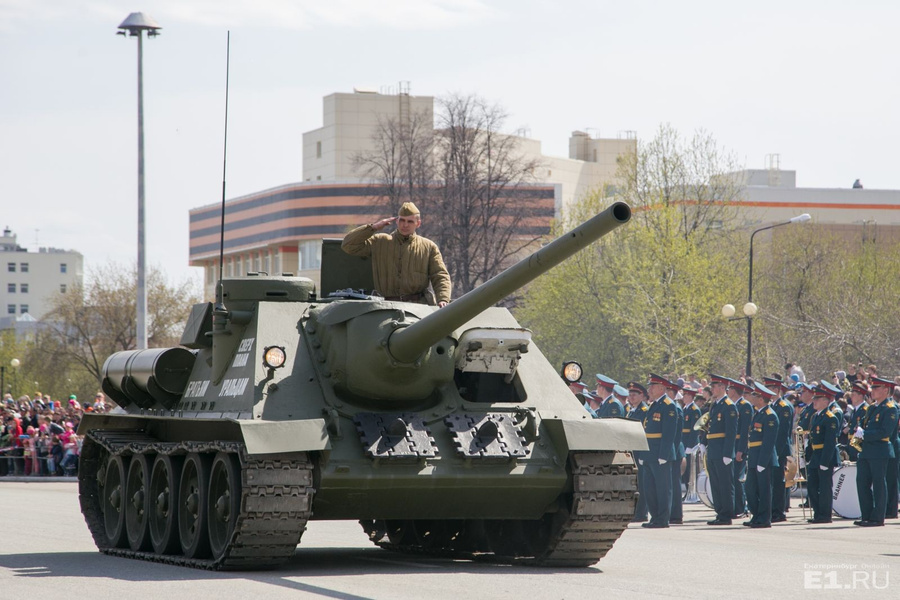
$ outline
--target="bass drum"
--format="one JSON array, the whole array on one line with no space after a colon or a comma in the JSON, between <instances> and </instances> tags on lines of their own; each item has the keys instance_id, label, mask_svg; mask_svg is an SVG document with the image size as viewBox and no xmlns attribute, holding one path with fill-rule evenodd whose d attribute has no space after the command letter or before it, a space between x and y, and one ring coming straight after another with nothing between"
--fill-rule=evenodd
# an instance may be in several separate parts
<instances>
[{"instance_id":1,"label":"bass drum","mask_svg":"<svg viewBox=\"0 0 900 600\"><path fill-rule=\"evenodd\" d=\"M698 495L703 504L710 508L714 508L711 483L709 479L706 471L701 471L697 477L696 486Z\"/></svg>"},{"instance_id":2,"label":"bass drum","mask_svg":"<svg viewBox=\"0 0 900 600\"><path fill-rule=\"evenodd\" d=\"M857 466L854 464L845 464L834 471L833 482L833 511L840 517L847 519L859 519L861 516L861 512L856 484L856 478Z\"/></svg>"}]
</instances>

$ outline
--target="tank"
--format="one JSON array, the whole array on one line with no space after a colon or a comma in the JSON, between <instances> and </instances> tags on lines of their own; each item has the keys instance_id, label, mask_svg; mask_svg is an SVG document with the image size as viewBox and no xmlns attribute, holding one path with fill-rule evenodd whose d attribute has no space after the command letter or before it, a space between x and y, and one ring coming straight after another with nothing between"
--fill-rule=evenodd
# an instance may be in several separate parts
<instances>
[{"instance_id":1,"label":"tank","mask_svg":"<svg viewBox=\"0 0 900 600\"><path fill-rule=\"evenodd\" d=\"M494 305L544 272L630 219L630 207L617 203L444 308L388 300L360 290L372 279L369 262L334 251L323 255L322 294L308 278L263 275L222 280L219 302L194 305L178 347L119 352L106 359L102 387L121 407L111 414L86 414L78 431L85 436L79 470L80 507L98 549L107 554L200 568L240 570L274 568L292 557L309 520L357 520L374 545L404 553L581 568L601 559L633 518L637 492L633 452L647 448L641 424L623 419L593 420L508 310Z\"/></svg>"}]
</instances>

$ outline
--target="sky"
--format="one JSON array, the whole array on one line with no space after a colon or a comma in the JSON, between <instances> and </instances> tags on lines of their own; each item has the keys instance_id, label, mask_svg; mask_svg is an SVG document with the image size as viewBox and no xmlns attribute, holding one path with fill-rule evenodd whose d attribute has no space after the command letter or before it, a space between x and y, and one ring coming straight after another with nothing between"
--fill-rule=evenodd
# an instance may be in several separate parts
<instances>
[{"instance_id":1,"label":"sky","mask_svg":"<svg viewBox=\"0 0 900 600\"><path fill-rule=\"evenodd\" d=\"M0 226L10 227L29 251L44 245L81 251L87 272L111 262L135 264L137 249L137 40L114 35L130 12L143 12L160 23L161 36L143 42L147 264L164 270L173 282L200 278L199 270L188 266L188 210L221 201L223 174L228 199L302 180L302 133L322 126L322 97L360 87L387 89L408 80L413 95L476 94L506 109L508 132L527 127L547 155L567 156L570 132L581 129L606 138L635 130L639 140L649 140L664 123L688 137L702 128L747 168L764 168L766 155L779 154L781 169L796 170L798 187L849 187L858 177L867 189L900 189L897 142L900 131L900 79L898 75L900 3L887 1L722 1L409 0L0 0ZM224 153L225 121L226 36L231 32L227 161Z\"/></svg>"}]
</instances>

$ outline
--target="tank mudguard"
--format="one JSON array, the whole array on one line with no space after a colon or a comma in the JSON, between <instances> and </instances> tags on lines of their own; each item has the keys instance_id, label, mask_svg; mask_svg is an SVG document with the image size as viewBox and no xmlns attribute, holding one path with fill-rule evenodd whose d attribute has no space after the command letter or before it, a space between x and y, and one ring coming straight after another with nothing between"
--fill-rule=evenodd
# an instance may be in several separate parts
<instances>
[{"instance_id":1,"label":"tank mudguard","mask_svg":"<svg viewBox=\"0 0 900 600\"><path fill-rule=\"evenodd\" d=\"M237 421L241 428L242 436L249 455L256 455L325 450L331 448L330 441L327 433L325 419L305 419L292 421Z\"/></svg>"},{"instance_id":2,"label":"tank mudguard","mask_svg":"<svg viewBox=\"0 0 900 600\"><path fill-rule=\"evenodd\" d=\"M639 422L623 419L563 419L543 418L542 423L547 429L554 442L568 451L593 450L610 451L643 451L648 449L647 443L643 428Z\"/></svg>"}]
</instances>

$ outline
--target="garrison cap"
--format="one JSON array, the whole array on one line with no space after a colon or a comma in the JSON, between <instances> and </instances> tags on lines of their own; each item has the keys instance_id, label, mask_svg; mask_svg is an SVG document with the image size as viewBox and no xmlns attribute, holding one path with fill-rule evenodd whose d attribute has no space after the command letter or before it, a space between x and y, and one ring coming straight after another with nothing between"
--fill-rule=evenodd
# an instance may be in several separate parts
<instances>
[{"instance_id":1,"label":"garrison cap","mask_svg":"<svg viewBox=\"0 0 900 600\"><path fill-rule=\"evenodd\" d=\"M401 216L416 216L420 215L420 211L413 202L404 202L401 206L398 213Z\"/></svg>"},{"instance_id":2,"label":"garrison cap","mask_svg":"<svg viewBox=\"0 0 900 600\"><path fill-rule=\"evenodd\" d=\"M596 374L596 378L599 384L603 387L610 388L611 390L614 386L618 385L618 382L600 373Z\"/></svg>"}]
</instances>

